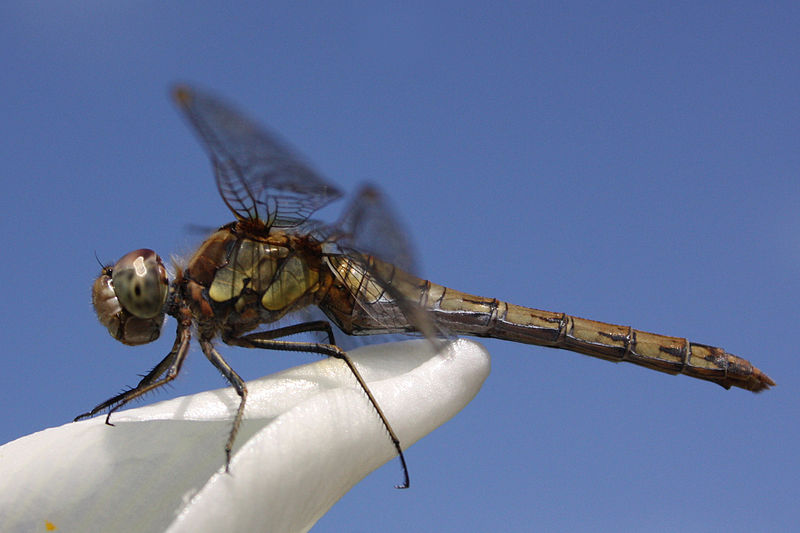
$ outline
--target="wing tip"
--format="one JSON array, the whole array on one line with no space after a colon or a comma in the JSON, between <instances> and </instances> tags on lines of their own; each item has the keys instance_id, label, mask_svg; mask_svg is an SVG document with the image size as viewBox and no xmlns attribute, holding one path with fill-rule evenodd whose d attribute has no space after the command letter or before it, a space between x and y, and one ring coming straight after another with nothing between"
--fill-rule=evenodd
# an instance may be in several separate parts
<instances>
[{"instance_id":1,"label":"wing tip","mask_svg":"<svg viewBox=\"0 0 800 533\"><path fill-rule=\"evenodd\" d=\"M193 97L193 92L187 85L181 84L176 84L172 89L172 95L174 100L180 105L186 107L190 105L192 101Z\"/></svg>"}]
</instances>

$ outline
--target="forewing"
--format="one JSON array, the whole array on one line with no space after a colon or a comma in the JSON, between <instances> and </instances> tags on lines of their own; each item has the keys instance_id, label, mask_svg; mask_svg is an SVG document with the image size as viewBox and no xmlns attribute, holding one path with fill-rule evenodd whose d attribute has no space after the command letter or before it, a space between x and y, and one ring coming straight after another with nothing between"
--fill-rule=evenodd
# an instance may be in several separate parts
<instances>
[{"instance_id":1,"label":"forewing","mask_svg":"<svg viewBox=\"0 0 800 533\"><path fill-rule=\"evenodd\" d=\"M340 196L340 192L317 174L275 136L259 126L214 96L181 85L174 90L175 100L195 130L211 158L219 191L226 204L240 220L259 220L270 227L293 227L303 222L310 214Z\"/></svg>"}]
</instances>

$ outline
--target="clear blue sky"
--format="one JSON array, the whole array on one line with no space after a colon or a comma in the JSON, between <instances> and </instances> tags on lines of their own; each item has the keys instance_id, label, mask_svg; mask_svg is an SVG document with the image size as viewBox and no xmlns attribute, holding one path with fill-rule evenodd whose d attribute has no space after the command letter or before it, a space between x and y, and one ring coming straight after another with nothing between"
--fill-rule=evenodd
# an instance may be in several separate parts
<instances>
[{"instance_id":1,"label":"clear blue sky","mask_svg":"<svg viewBox=\"0 0 800 533\"><path fill-rule=\"evenodd\" d=\"M4 280L1 443L67 421L136 380L168 351L173 324L156 344L130 349L112 340L93 316L88 289L99 268L93 254L108 262L137 247L152 247L164 256L191 251L198 238L187 225L218 226L232 219L216 192L207 158L166 97L169 84L183 79L213 89L289 139L323 174L349 192L364 180L377 183L393 199L413 237L426 277L461 290L718 345L755 362L780 385L761 395L547 349L488 340L494 370L477 398L458 417L407 451L413 489L395 491L400 469L395 461L366 479L318 523L318 531L611 530L777 530L796 525L800 445L797 347L800 252L800 9L796 2L647 5L637 2L503 5L403 3L403 7L366 3L333 8L324 2L263 7L263 3L62 2L6 2L0 9L3 197L0 274ZM221 386L224 381L196 350L176 386L147 398L147 402ZM242 375L252 378L314 358L221 348Z\"/></svg>"}]
</instances>

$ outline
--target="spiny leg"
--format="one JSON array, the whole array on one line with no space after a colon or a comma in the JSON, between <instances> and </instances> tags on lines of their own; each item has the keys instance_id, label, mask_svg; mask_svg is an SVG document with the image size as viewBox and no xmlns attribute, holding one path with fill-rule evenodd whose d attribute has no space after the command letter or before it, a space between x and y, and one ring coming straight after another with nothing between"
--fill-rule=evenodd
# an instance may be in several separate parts
<instances>
[{"instance_id":1,"label":"spiny leg","mask_svg":"<svg viewBox=\"0 0 800 533\"><path fill-rule=\"evenodd\" d=\"M223 375L229 383L233 386L240 398L240 402L236 414L232 428L225 446L226 462L226 472L229 472L229 466L232 448L234 442L242 421L247 397L247 389L243 380L230 366L216 350L209 341L200 341L201 348L208 359Z\"/></svg>"},{"instance_id":2,"label":"spiny leg","mask_svg":"<svg viewBox=\"0 0 800 533\"><path fill-rule=\"evenodd\" d=\"M163 360L154 368L133 388L117 395L96 406L89 412L81 414L73 420L76 421L93 416L108 407L108 412L105 423L111 426L110 419L111 414L118 410L131 401L150 391L162 386L171 381L177 376L188 351L190 336L190 331L188 327L179 326L176 339L171 350ZM162 379L157 379L165 374Z\"/></svg>"},{"instance_id":3,"label":"spiny leg","mask_svg":"<svg viewBox=\"0 0 800 533\"><path fill-rule=\"evenodd\" d=\"M177 351L171 351L161 362L143 377L137 386L127 390L115 396L96 406L89 412L78 415L73 421L78 421L82 419L91 417L107 408L126 403L129 400L128 396L134 391L141 387L147 386L161 376L174 361ZM106 424L113 425L109 421L108 415L106 419Z\"/></svg>"},{"instance_id":4,"label":"spiny leg","mask_svg":"<svg viewBox=\"0 0 800 533\"><path fill-rule=\"evenodd\" d=\"M234 388L239 396L240 401L231 431L225 446L226 460L226 472L228 472L232 449L243 418L247 395L247 389L243 380L224 359L209 341L201 341L200 345L204 353L209 360L223 375ZM327 334L328 339L331 344L335 343L334 337L330 324L324 321L311 321L278 328L273 330L265 331L260 334L264 340L312 331L319 331ZM225 342L229 344L237 344L226 338ZM248 344L238 344L247 347L255 347Z\"/></svg>"},{"instance_id":5,"label":"spiny leg","mask_svg":"<svg viewBox=\"0 0 800 533\"><path fill-rule=\"evenodd\" d=\"M329 345L336 345L333 332L329 322L322 320L305 322L250 334L237 338L228 338L224 339L227 344L236 344L236 340L254 338L261 340L270 340L297 334L311 332L320 332L327 335ZM253 347L248 345L245 347Z\"/></svg>"},{"instance_id":6,"label":"spiny leg","mask_svg":"<svg viewBox=\"0 0 800 533\"><path fill-rule=\"evenodd\" d=\"M290 351L295 351L316 353L343 360L346 364L373 406L386 430L397 452L403 470L404 480L402 484L396 486L396 488L407 488L411 485L406 462L400 442L389 422L360 373L352 361L343 350L334 344L328 344L309 342L299 342L274 340L275 337L283 336L294 333L310 331L327 331L331 340L333 336L328 323L323 321L309 322L274 330L254 333L234 338L225 339L226 343L243 347ZM286 332L297 327L302 328L287 334ZM327 327L320 327L321 323Z\"/></svg>"}]
</instances>

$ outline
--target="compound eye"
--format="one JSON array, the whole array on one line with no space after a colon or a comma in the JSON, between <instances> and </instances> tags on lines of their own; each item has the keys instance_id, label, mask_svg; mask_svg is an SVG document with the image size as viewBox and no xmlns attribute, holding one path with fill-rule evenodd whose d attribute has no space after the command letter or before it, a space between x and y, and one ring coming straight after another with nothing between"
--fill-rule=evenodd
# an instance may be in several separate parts
<instances>
[{"instance_id":1,"label":"compound eye","mask_svg":"<svg viewBox=\"0 0 800 533\"><path fill-rule=\"evenodd\" d=\"M140 249L124 255L114 266L112 270L112 281L114 292L123 308L136 317L144 319L152 318L160 314L166 301L168 290L168 280L166 270L160 258L154 251L147 249Z\"/></svg>"}]
</instances>

